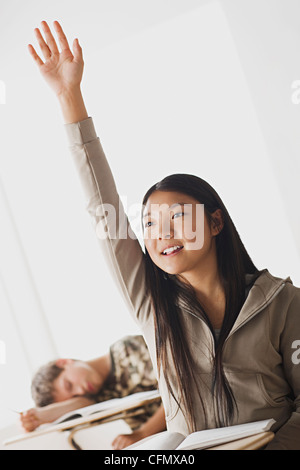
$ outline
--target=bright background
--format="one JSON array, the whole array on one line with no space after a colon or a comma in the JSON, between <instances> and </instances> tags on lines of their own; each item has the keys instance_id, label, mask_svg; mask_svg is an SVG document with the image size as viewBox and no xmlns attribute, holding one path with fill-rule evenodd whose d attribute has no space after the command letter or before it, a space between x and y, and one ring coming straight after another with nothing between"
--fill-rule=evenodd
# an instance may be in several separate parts
<instances>
[{"instance_id":1,"label":"bright background","mask_svg":"<svg viewBox=\"0 0 300 470\"><path fill-rule=\"evenodd\" d=\"M6 87L5 104L0 104L0 342L5 345L5 363L0 365L0 427L14 423L17 417L8 408L20 410L31 407L30 384L32 374L43 363L59 356L87 359L105 354L110 344L124 335L139 333L103 262L94 231L87 215L82 191L69 154L61 112L54 96L42 79L27 50L27 43L37 44L33 31L45 18L51 26L54 20L60 21L71 43L77 36L84 50L85 66L83 89L88 111L93 118L104 149L110 161L120 194L129 204L139 204L148 188L167 174L178 172L193 173L207 180L220 194L255 264L280 277L290 276L296 285L300 285L299 259L300 255L299 162L300 137L299 126L300 107L292 99L293 83L300 78L300 5L298 0L111 0L50 0L0 0L0 79Z\"/></svg>"}]
</instances>

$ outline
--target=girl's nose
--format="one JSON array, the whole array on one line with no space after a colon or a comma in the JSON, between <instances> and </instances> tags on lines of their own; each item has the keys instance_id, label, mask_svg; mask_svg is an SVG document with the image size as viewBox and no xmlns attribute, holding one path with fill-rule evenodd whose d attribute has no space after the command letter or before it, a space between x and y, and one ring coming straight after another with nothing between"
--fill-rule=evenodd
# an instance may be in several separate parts
<instances>
[{"instance_id":1,"label":"girl's nose","mask_svg":"<svg viewBox=\"0 0 300 470\"><path fill-rule=\"evenodd\" d=\"M159 238L160 240L164 239L168 239L172 238L173 234L173 230L171 227L170 222L165 222L160 225L159 234Z\"/></svg>"}]
</instances>

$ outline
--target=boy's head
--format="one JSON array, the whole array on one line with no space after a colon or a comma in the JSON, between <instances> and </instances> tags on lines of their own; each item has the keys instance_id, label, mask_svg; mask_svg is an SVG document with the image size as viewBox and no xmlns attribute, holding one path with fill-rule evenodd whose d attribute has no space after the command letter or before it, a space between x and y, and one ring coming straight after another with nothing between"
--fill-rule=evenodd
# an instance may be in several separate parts
<instances>
[{"instance_id":1,"label":"boy's head","mask_svg":"<svg viewBox=\"0 0 300 470\"><path fill-rule=\"evenodd\" d=\"M101 384L99 377L94 368L84 361L69 359L59 359L50 362L40 368L34 376L32 381L31 388L32 397L37 407L43 407L53 403L67 400L79 396L90 396L94 395L99 391Z\"/></svg>"}]
</instances>

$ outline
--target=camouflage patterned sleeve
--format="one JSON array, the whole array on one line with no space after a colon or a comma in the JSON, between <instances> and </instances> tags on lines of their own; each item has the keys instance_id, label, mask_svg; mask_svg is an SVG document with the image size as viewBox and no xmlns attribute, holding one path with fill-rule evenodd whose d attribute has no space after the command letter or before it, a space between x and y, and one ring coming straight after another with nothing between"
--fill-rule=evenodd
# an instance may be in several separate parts
<instances>
[{"instance_id":1,"label":"camouflage patterned sleeve","mask_svg":"<svg viewBox=\"0 0 300 470\"><path fill-rule=\"evenodd\" d=\"M112 345L110 349L114 367L115 385L119 396L122 397L135 393L157 389L158 385L146 343L141 335L135 336L126 336ZM155 413L161 404L160 402L155 402L144 407L141 414L131 418L127 418L126 421L133 430L137 429Z\"/></svg>"},{"instance_id":2,"label":"camouflage patterned sleeve","mask_svg":"<svg viewBox=\"0 0 300 470\"><path fill-rule=\"evenodd\" d=\"M114 365L114 373L116 382L116 386L121 396L126 396L133 393L150 390L157 389L158 385L146 343L141 335L135 336L127 336L121 339L112 345L110 349Z\"/></svg>"}]
</instances>

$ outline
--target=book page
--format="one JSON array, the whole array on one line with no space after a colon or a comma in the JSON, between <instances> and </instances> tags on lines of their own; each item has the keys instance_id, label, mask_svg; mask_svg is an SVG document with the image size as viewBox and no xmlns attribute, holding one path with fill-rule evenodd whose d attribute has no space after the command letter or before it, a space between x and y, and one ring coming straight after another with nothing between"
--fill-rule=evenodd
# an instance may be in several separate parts
<instances>
[{"instance_id":1,"label":"book page","mask_svg":"<svg viewBox=\"0 0 300 470\"><path fill-rule=\"evenodd\" d=\"M70 419L75 419L75 418L87 416L94 413L108 409L113 407L113 406L118 404L120 399L112 399L106 401L87 406L82 408L71 411L63 415L56 420L48 424L52 425L64 422Z\"/></svg>"},{"instance_id":2,"label":"book page","mask_svg":"<svg viewBox=\"0 0 300 470\"><path fill-rule=\"evenodd\" d=\"M228 442L245 437L260 433L264 431L268 431L275 422L272 418L269 420L265 420L249 423L221 428L206 430L195 432L186 437L184 441L177 447L177 450L184 450L201 449Z\"/></svg>"},{"instance_id":3,"label":"book page","mask_svg":"<svg viewBox=\"0 0 300 470\"><path fill-rule=\"evenodd\" d=\"M122 450L171 450L176 449L179 444L181 443L184 438L184 436L179 433L172 433L168 431L166 431L150 436L132 445L127 447Z\"/></svg>"},{"instance_id":4,"label":"book page","mask_svg":"<svg viewBox=\"0 0 300 470\"><path fill-rule=\"evenodd\" d=\"M115 438L120 434L130 434L132 431L128 424L123 420L118 420L107 423L100 424L96 426L91 426L84 429L80 429L73 431L72 436L73 441L83 450L113 450L112 443Z\"/></svg>"},{"instance_id":5,"label":"book page","mask_svg":"<svg viewBox=\"0 0 300 470\"><path fill-rule=\"evenodd\" d=\"M148 399L154 397L158 394L158 390L150 390L152 391L140 392L129 395L125 397L112 399L101 402L78 409L74 410L63 415L55 421L50 424L52 425L61 423L70 419L74 419L80 417L88 416L96 412L108 410L115 407L119 405L123 405L124 407L133 403Z\"/></svg>"}]
</instances>

